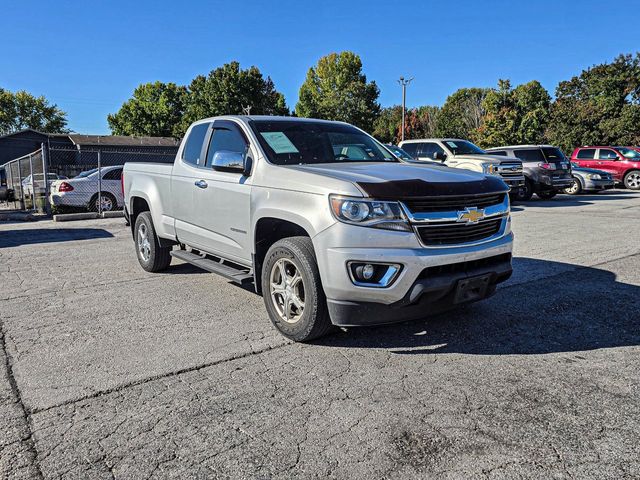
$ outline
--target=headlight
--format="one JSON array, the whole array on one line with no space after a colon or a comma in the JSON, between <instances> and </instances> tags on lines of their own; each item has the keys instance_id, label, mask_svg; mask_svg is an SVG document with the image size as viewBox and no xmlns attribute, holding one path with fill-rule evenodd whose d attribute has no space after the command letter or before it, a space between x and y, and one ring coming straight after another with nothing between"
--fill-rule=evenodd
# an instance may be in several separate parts
<instances>
[{"instance_id":1,"label":"headlight","mask_svg":"<svg viewBox=\"0 0 640 480\"><path fill-rule=\"evenodd\" d=\"M497 174L496 170L496 166L494 164L484 163L482 165L483 173L492 175L496 175Z\"/></svg>"},{"instance_id":2,"label":"headlight","mask_svg":"<svg viewBox=\"0 0 640 480\"><path fill-rule=\"evenodd\" d=\"M339 196L335 195L330 195L330 204L332 212L336 219L342 222L355 225L400 231L412 231L406 220L398 202L392 202L369 200Z\"/></svg>"},{"instance_id":3,"label":"headlight","mask_svg":"<svg viewBox=\"0 0 640 480\"><path fill-rule=\"evenodd\" d=\"M600 174L587 174L587 178L594 180L600 180L602 178Z\"/></svg>"}]
</instances>

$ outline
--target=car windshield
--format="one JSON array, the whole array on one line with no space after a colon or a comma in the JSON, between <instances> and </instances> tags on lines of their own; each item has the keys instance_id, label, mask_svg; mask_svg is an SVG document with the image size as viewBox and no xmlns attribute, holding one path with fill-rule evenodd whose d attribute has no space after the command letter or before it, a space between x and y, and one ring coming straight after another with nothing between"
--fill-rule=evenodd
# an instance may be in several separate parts
<instances>
[{"instance_id":1,"label":"car windshield","mask_svg":"<svg viewBox=\"0 0 640 480\"><path fill-rule=\"evenodd\" d=\"M399 147L394 145L386 145L387 148L395 155L399 158L405 160L414 160L412 156L410 155L405 151Z\"/></svg>"},{"instance_id":2,"label":"car windshield","mask_svg":"<svg viewBox=\"0 0 640 480\"><path fill-rule=\"evenodd\" d=\"M453 155L466 155L470 154L479 155L483 155L487 153L472 143L468 141L462 140L446 140L443 142Z\"/></svg>"},{"instance_id":3,"label":"car windshield","mask_svg":"<svg viewBox=\"0 0 640 480\"><path fill-rule=\"evenodd\" d=\"M96 168L94 169L93 169L82 172L75 177L73 178L84 178L89 176L97 172L99 170Z\"/></svg>"},{"instance_id":4,"label":"car windshield","mask_svg":"<svg viewBox=\"0 0 640 480\"><path fill-rule=\"evenodd\" d=\"M640 152L637 151L633 149L627 148L618 148L619 152L626 158L634 159L640 159Z\"/></svg>"},{"instance_id":5,"label":"car windshield","mask_svg":"<svg viewBox=\"0 0 640 480\"><path fill-rule=\"evenodd\" d=\"M359 162L398 162L395 158L380 144L364 133L352 126L338 123L311 121L277 121L262 120L249 122L270 162L279 165L315 164L330 163Z\"/></svg>"}]
</instances>

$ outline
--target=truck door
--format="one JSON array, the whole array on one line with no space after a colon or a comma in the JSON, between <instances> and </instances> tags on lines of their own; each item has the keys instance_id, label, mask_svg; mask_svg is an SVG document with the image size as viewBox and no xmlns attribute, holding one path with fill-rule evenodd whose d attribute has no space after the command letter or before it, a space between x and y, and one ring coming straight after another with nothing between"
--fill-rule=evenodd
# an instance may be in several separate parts
<instances>
[{"instance_id":1,"label":"truck door","mask_svg":"<svg viewBox=\"0 0 640 480\"><path fill-rule=\"evenodd\" d=\"M619 170L620 160L617 153L614 150L606 148L601 148L598 150L597 159L593 164L593 168L605 171L611 174L615 179L620 180L621 178Z\"/></svg>"},{"instance_id":2,"label":"truck door","mask_svg":"<svg viewBox=\"0 0 640 480\"><path fill-rule=\"evenodd\" d=\"M237 123L227 120L216 120L211 126L206 147L203 151L204 163L194 184L193 209L193 221L199 232L199 241L204 251L244 263L251 263L250 210L251 177L245 176L242 167L243 162L250 149L248 138ZM255 158L250 152L249 156Z\"/></svg>"}]
</instances>

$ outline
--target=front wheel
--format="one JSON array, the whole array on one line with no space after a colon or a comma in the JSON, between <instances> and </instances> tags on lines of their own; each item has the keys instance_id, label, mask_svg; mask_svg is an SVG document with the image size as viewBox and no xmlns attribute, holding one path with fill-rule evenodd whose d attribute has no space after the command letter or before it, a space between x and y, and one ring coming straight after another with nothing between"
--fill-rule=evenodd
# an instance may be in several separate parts
<instances>
[{"instance_id":1,"label":"front wheel","mask_svg":"<svg viewBox=\"0 0 640 480\"><path fill-rule=\"evenodd\" d=\"M261 277L263 294L266 308L271 321L281 334L295 341L302 342L311 340L325 335L332 327L317 265L312 243L309 237L289 237L274 243L267 253L263 264Z\"/></svg>"},{"instance_id":2,"label":"front wheel","mask_svg":"<svg viewBox=\"0 0 640 480\"><path fill-rule=\"evenodd\" d=\"M537 192L538 197L544 200L549 200L553 198L557 195L557 192L552 190L545 190L547 191L543 191Z\"/></svg>"},{"instance_id":3,"label":"front wheel","mask_svg":"<svg viewBox=\"0 0 640 480\"><path fill-rule=\"evenodd\" d=\"M134 234L137 256L140 264L145 271L152 272L157 272L165 269L170 265L171 259L171 247L162 247L156 234L152 219L150 212L146 211L141 213L137 216L134 229L135 235Z\"/></svg>"},{"instance_id":4,"label":"front wheel","mask_svg":"<svg viewBox=\"0 0 640 480\"><path fill-rule=\"evenodd\" d=\"M640 170L635 170L627 173L624 178L624 184L627 189L636 190L640 190Z\"/></svg>"},{"instance_id":5,"label":"front wheel","mask_svg":"<svg viewBox=\"0 0 640 480\"><path fill-rule=\"evenodd\" d=\"M581 183L577 178L573 178L573 182L572 185L564 189L564 193L571 195L577 195L581 193L582 191L582 187Z\"/></svg>"},{"instance_id":6,"label":"front wheel","mask_svg":"<svg viewBox=\"0 0 640 480\"><path fill-rule=\"evenodd\" d=\"M527 178L525 178L525 184L521 187L514 193L512 198L516 201L529 201L534 193L533 183Z\"/></svg>"}]
</instances>

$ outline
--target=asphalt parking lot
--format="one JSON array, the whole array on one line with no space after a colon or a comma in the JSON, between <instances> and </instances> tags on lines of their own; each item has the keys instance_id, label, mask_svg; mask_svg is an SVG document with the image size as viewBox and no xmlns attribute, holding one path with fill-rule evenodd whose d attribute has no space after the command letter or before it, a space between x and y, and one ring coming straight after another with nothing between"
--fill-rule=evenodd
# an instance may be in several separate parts
<instances>
[{"instance_id":1,"label":"asphalt parking lot","mask_svg":"<svg viewBox=\"0 0 640 480\"><path fill-rule=\"evenodd\" d=\"M617 190L598 195L566 197L514 206L515 274L490 300L436 317L395 326L342 331L312 344L292 344L275 332L266 315L261 297L175 260L166 274L148 274L138 266L129 232L122 219L75 222L0 223L0 313L2 333L0 373L0 478L352 478L640 478L640 194Z\"/></svg>"}]
</instances>

